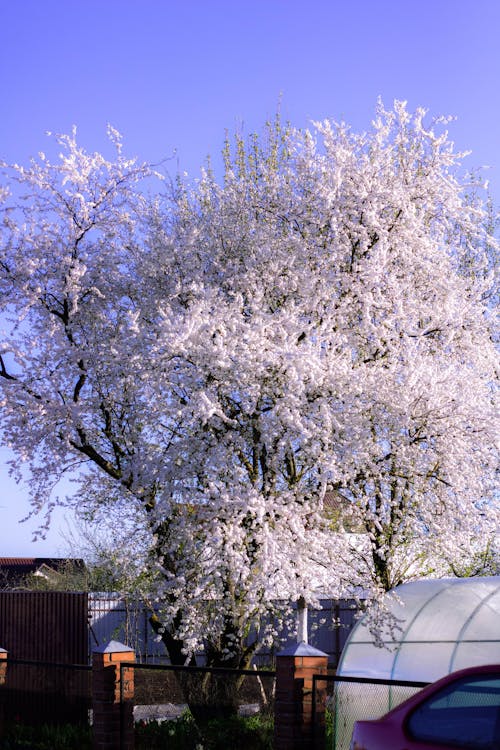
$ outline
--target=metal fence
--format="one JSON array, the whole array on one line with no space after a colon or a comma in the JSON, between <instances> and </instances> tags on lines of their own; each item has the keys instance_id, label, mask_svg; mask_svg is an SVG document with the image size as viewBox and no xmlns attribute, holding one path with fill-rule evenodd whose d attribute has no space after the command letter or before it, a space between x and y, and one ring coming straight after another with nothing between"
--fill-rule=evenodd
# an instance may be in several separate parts
<instances>
[{"instance_id":1,"label":"metal fence","mask_svg":"<svg viewBox=\"0 0 500 750\"><path fill-rule=\"evenodd\" d=\"M91 666L84 664L68 664L25 660L9 659L4 683L0 686L0 700L4 720L8 723L31 725L54 724L88 724L91 705Z\"/></svg>"},{"instance_id":2,"label":"metal fence","mask_svg":"<svg viewBox=\"0 0 500 750\"><path fill-rule=\"evenodd\" d=\"M161 727L170 720L188 720L195 735L182 746L191 749L197 746L196 733L212 719L226 720L235 714L258 717L271 733L274 714L276 673L272 670L240 670L131 663L121 663L121 688L127 681L122 670L134 670L133 714L137 733L155 722ZM28 725L73 723L87 726L90 719L92 674L91 666L37 662L9 659L5 683L0 686L0 704L5 720ZM424 687L427 683L329 675L313 675L313 724L318 727L316 747L322 750L348 750L355 721L379 717ZM325 744L321 708L325 691L327 728ZM233 745L237 747L250 747L244 736L235 735ZM244 724L237 726L231 725L231 731L245 731ZM188 708L194 720L189 718Z\"/></svg>"},{"instance_id":3,"label":"metal fence","mask_svg":"<svg viewBox=\"0 0 500 750\"><path fill-rule=\"evenodd\" d=\"M7 650L11 658L70 664L87 662L88 654L87 636L88 632L88 597L86 593L42 591L27 592L23 591L0 591L0 647Z\"/></svg>"},{"instance_id":4,"label":"metal fence","mask_svg":"<svg viewBox=\"0 0 500 750\"><path fill-rule=\"evenodd\" d=\"M134 673L134 719L139 720L166 718L177 718L189 708L198 717L202 719L204 714L212 718L219 716L224 717L236 711L241 715L265 714L270 715L274 713L274 699L276 674L274 670L241 670L212 667L187 667L168 665L152 665L123 663L122 669L133 667Z\"/></svg>"},{"instance_id":5,"label":"metal fence","mask_svg":"<svg viewBox=\"0 0 500 750\"><path fill-rule=\"evenodd\" d=\"M103 646L111 640L117 640L129 645L135 652L140 663L165 664L168 660L163 643L156 637L149 623L151 612L142 602L116 594L90 593L89 598L89 654L96 645ZM320 600L321 609L309 611L309 643L328 655L330 665L334 667L338 664L343 647L356 620L358 610L355 600ZM273 664L276 650L260 649L254 660L259 667ZM280 634L283 642L294 639L291 628L282 625ZM198 661L202 663L203 657L199 654ZM250 638L256 639L255 632Z\"/></svg>"},{"instance_id":6,"label":"metal fence","mask_svg":"<svg viewBox=\"0 0 500 750\"><path fill-rule=\"evenodd\" d=\"M407 681L395 681L382 679L328 675L313 675L313 722L317 724L317 708L320 704L320 693L326 691L326 697L328 731L327 750L349 750L354 723L361 720L377 719L426 686L427 682Z\"/></svg>"},{"instance_id":7,"label":"metal fence","mask_svg":"<svg viewBox=\"0 0 500 750\"><path fill-rule=\"evenodd\" d=\"M164 646L156 637L149 623L151 609L145 607L143 602L115 593L89 593L88 597L89 615L88 651L90 655L95 646L104 646L112 640L116 640L130 646L141 663L161 663L167 660Z\"/></svg>"},{"instance_id":8,"label":"metal fence","mask_svg":"<svg viewBox=\"0 0 500 750\"><path fill-rule=\"evenodd\" d=\"M191 749L199 746L200 736L197 732L214 731L213 722L221 719L223 723L218 725L219 729L234 715L256 717L272 731L274 712L276 673L272 670L237 670L233 669L128 663L121 663L121 671L133 669L134 677L134 704L133 713L137 734L140 738L141 727L156 722L161 725L169 721L188 717L188 711L194 721L191 725L193 735L185 738L182 748ZM250 747L245 725L230 723L231 743L236 748ZM119 683L123 686L126 682L122 676ZM122 709L126 705L122 699ZM209 746L219 747L217 743Z\"/></svg>"},{"instance_id":9,"label":"metal fence","mask_svg":"<svg viewBox=\"0 0 500 750\"><path fill-rule=\"evenodd\" d=\"M87 721L89 700L88 648L87 640L88 600L86 593L49 592L14 592L2 591L0 595L0 647L8 652L7 679L1 689L2 706L7 718L14 721L18 718L26 724L77 722ZM86 665L76 669L74 665Z\"/></svg>"}]
</instances>

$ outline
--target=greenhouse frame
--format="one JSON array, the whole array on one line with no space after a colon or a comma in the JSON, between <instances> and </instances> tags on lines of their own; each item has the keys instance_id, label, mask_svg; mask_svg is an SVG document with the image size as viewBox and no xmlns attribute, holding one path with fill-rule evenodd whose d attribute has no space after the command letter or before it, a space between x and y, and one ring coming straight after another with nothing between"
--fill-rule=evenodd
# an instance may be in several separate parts
<instances>
[{"instance_id":1,"label":"greenhouse frame","mask_svg":"<svg viewBox=\"0 0 500 750\"><path fill-rule=\"evenodd\" d=\"M386 610L378 640L369 629L374 620L365 615L354 627L345 645L336 674L344 677L358 677L396 681L432 682L450 673L466 667L488 664L500 664L500 576L419 580L401 585L386 595L384 603ZM348 683L338 683L335 692L335 714L334 749L348 748L354 720L380 717L419 689L418 688L401 690L395 685L389 686Z\"/></svg>"}]
</instances>

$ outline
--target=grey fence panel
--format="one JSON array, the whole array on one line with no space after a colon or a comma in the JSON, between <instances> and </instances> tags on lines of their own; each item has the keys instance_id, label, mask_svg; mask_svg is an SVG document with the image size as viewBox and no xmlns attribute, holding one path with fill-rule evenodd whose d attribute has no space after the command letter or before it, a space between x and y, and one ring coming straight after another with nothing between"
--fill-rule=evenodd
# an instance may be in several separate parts
<instances>
[{"instance_id":1,"label":"grey fence panel","mask_svg":"<svg viewBox=\"0 0 500 750\"><path fill-rule=\"evenodd\" d=\"M341 653L350 632L356 620L358 609L354 600L320 600L321 609L317 610L310 609L308 614L309 628L309 641L311 645L329 655L330 666L336 666L339 662Z\"/></svg>"},{"instance_id":2,"label":"grey fence panel","mask_svg":"<svg viewBox=\"0 0 500 750\"><path fill-rule=\"evenodd\" d=\"M112 640L117 640L130 646L135 652L139 661L143 663L168 663L168 658L163 643L157 639L149 623L150 612L141 602L128 599L117 594L102 593L91 593L89 597L89 653L95 645L103 646ZM321 610L309 610L309 640L312 645L328 654L330 666L337 666L345 642L356 620L357 608L354 600L320 600ZM277 649L264 648L259 650L254 661L258 666L268 666L274 663L274 657ZM294 639L293 628L282 625L280 638L283 643ZM255 639L255 632L249 639ZM202 655L198 662L203 663Z\"/></svg>"},{"instance_id":3,"label":"grey fence panel","mask_svg":"<svg viewBox=\"0 0 500 750\"><path fill-rule=\"evenodd\" d=\"M113 640L117 640L131 647L135 652L138 660L145 663L149 662L160 663L168 660L164 646L156 637L149 623L150 612L141 601L129 599L118 594L108 593L90 593L89 598L89 653L97 645L102 646Z\"/></svg>"}]
</instances>

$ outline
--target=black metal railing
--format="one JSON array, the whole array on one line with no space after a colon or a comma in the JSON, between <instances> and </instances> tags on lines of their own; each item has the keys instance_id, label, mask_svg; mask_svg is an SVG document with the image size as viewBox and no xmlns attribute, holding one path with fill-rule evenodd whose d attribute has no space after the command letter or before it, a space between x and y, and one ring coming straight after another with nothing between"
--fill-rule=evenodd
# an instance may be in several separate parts
<instances>
[{"instance_id":1,"label":"black metal railing","mask_svg":"<svg viewBox=\"0 0 500 750\"><path fill-rule=\"evenodd\" d=\"M231 727L231 741L234 747L246 747L248 742L240 733L247 731L244 721L234 721L235 717L255 717L256 723L268 728L272 726L274 714L275 670L265 669L245 669L241 670L219 667L206 667L162 665L125 662L120 665L121 674L120 685L124 686L126 681L122 676L132 667L134 675L134 721L139 733L155 722L162 726L168 721L191 720L202 733L218 722L220 727L224 729ZM122 695L122 718L127 707Z\"/></svg>"},{"instance_id":2,"label":"black metal railing","mask_svg":"<svg viewBox=\"0 0 500 750\"><path fill-rule=\"evenodd\" d=\"M322 738L325 734L322 724L326 722L326 747L330 750L349 750L354 723L359 720L379 718L383 715L426 686L428 682L383 679L373 678L315 674L313 678L312 701L313 727L317 728L317 736ZM318 709L326 704L326 716ZM317 700L321 691L326 692L326 697L321 695L322 700Z\"/></svg>"},{"instance_id":3,"label":"black metal railing","mask_svg":"<svg viewBox=\"0 0 500 750\"><path fill-rule=\"evenodd\" d=\"M22 723L28 725L51 724L88 724L91 704L91 667L86 664L74 664L18 659L8 659L5 683L0 688L1 698L5 721Z\"/></svg>"}]
</instances>

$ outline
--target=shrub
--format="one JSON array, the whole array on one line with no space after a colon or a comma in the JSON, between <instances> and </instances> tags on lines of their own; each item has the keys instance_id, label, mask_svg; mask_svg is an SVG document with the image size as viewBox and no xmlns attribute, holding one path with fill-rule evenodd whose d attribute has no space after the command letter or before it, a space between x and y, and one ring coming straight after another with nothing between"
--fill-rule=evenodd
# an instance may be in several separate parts
<instances>
[{"instance_id":1,"label":"shrub","mask_svg":"<svg viewBox=\"0 0 500 750\"><path fill-rule=\"evenodd\" d=\"M225 750L229 747L243 747L247 750L272 750L273 730L273 718L260 715L248 717L237 716L225 719L214 719L198 727L190 713L186 712L183 716L176 720L141 722L136 725L136 750L158 750L167 747L171 750Z\"/></svg>"},{"instance_id":2,"label":"shrub","mask_svg":"<svg viewBox=\"0 0 500 750\"><path fill-rule=\"evenodd\" d=\"M0 750L90 750L92 746L92 732L90 727L86 726L69 724L32 726L15 723L5 727L4 737L0 742Z\"/></svg>"}]
</instances>

